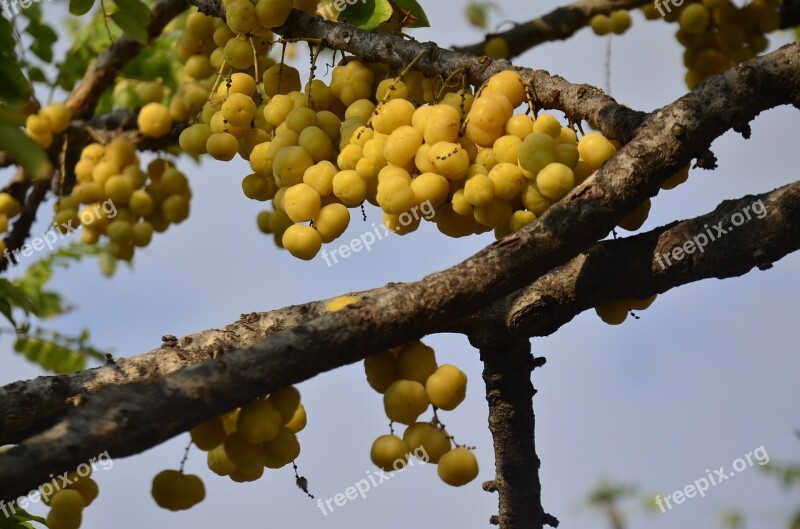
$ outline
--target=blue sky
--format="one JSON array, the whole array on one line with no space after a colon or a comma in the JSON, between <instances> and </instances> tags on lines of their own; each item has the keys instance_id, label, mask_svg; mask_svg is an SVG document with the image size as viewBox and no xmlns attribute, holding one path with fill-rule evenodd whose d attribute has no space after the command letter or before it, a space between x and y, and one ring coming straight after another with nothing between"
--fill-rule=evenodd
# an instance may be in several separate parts
<instances>
[{"instance_id":1,"label":"blue sky","mask_svg":"<svg viewBox=\"0 0 800 529\"><path fill-rule=\"evenodd\" d=\"M800 294L797 254L769 270L726 281L705 281L664 294L637 320L610 328L592 313L582 314L553 337L532 340L535 353L549 357L547 366L535 373L538 449L541 457L545 508L569 527L602 528L606 521L582 505L588 492L601 476L641 486L645 492L672 492L762 446L773 461L798 461L800 445L792 430L799 427L796 343L793 331ZM163 334L181 335L230 323L246 312L261 311L400 281L414 280L462 261L493 240L491 236L447 240L430 224L408 237L387 239L331 268L320 258L307 263L293 259L255 229L255 216L262 206L243 197L239 183L249 168L240 160L226 164L204 159L201 166L182 161L194 193L190 220L154 238L152 246L138 253L133 271L123 267L113 280L101 276L94 261L57 272L54 284L78 309L54 323L57 328L73 332L89 326L97 346L113 347L117 356L133 356L157 347ZM190 511L177 514L159 510L149 496L150 480L159 470L177 467L188 436L182 436L138 456L116 460L113 469L97 473L101 497L85 512L83 528L162 526L205 528L231 524L335 529L376 525L391 529L414 525L482 526L496 510L496 497L481 490L480 483L492 477L493 458L478 354L462 336L440 335L424 340L436 349L439 363L457 363L470 377L467 402L442 418L460 442L476 446L482 473L476 481L457 490L440 483L434 467L416 466L326 516L295 487L291 468L269 472L257 483L240 485L216 476L205 468L204 455L193 449L187 468L204 478L208 499ZM298 463L314 494L325 499L345 490L372 469L368 452L374 438L387 432L381 396L369 389L361 365L350 366L300 384L310 422L300 436L302 451ZM713 172L693 170L688 183L656 198L645 229L710 211L723 199L768 191L794 180L795 154L787 147L797 128L796 114L783 107L755 119L751 141L729 132L712 145L720 166ZM634 16L633 29L612 43L612 95L635 109L652 110L684 94L682 50L673 38L674 26ZM752 525L785 526L798 501L752 467L664 514L643 514L638 502L623 505L634 526L660 529L689 525L715 528L720 511L739 507ZM516 64L545 69L573 81L604 86L606 41L585 30L569 41L542 45L517 60ZM454 3L424 2L434 29L415 31L418 40L435 40L443 45L464 44L480 38ZM42 373L12 351L8 337L0 335L0 384L37 376ZM506 0L492 20L525 20L553 9L557 3ZM354 220L343 242L359 236L381 219L374 207L366 224ZM45 4L46 16L56 23L65 16L61 4ZM788 37L774 36L771 48L788 41Z\"/></svg>"}]
</instances>

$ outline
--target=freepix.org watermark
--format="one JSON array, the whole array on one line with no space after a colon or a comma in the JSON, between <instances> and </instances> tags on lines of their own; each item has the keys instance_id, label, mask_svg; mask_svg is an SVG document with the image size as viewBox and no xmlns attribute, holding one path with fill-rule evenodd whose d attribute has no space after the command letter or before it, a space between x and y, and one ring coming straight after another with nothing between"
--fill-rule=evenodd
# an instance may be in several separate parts
<instances>
[{"instance_id":1,"label":"freepix.org watermark","mask_svg":"<svg viewBox=\"0 0 800 529\"><path fill-rule=\"evenodd\" d=\"M762 466L769 462L769 457L763 445L753 451L746 453L743 458L738 458L732 462L733 472L726 472L725 466L721 466L712 473L710 469L705 469L706 477L702 477L687 485L682 490L678 490L664 497L656 494L654 501L663 513L673 508L671 501L676 505L682 504L687 499L693 498L698 495L703 498L710 487L718 485L722 482L731 478L749 468L754 466L755 461Z\"/></svg>"},{"instance_id":2,"label":"freepix.org watermark","mask_svg":"<svg viewBox=\"0 0 800 529\"><path fill-rule=\"evenodd\" d=\"M328 267L338 264L340 258L343 260L362 250L371 251L373 245L377 242L382 240L390 235L391 231L383 224L379 225L372 223L373 230L362 234L360 237L352 239L349 244L344 244L336 248L329 252L325 249L322 250L321 255ZM400 226L395 228L398 232L402 227L407 227L419 221L423 218L430 221L435 215L435 209L430 201L426 201L414 207L410 210L399 215L398 219Z\"/></svg>"},{"instance_id":3,"label":"freepix.org watermark","mask_svg":"<svg viewBox=\"0 0 800 529\"><path fill-rule=\"evenodd\" d=\"M74 472L66 472L57 476L50 474L51 481L42 485L38 488L10 503L0 500L0 511L8 518L15 516L17 507L27 510L30 505L37 503L43 499L47 501L57 492L77 482L82 478L86 478L91 475L93 470L97 470L98 466L104 470L108 470L114 466L113 461L108 452L108 450L91 459L86 463L81 463Z\"/></svg>"},{"instance_id":4,"label":"freepix.org watermark","mask_svg":"<svg viewBox=\"0 0 800 529\"><path fill-rule=\"evenodd\" d=\"M697 251L704 252L707 245L732 232L737 227L741 226L752 219L754 214L756 218L763 219L767 214L767 209L761 199L748 206L740 212L733 213L729 219L733 227L723 228L724 220L712 226L704 225L706 231L695 236L676 247L666 254L656 253L655 258L662 270L681 260Z\"/></svg>"},{"instance_id":5,"label":"freepix.org watermark","mask_svg":"<svg viewBox=\"0 0 800 529\"><path fill-rule=\"evenodd\" d=\"M370 490L377 487L415 464L415 460L413 456L420 460L422 464L427 464L430 459L428 454L423 446L419 446L408 454L408 460L403 458L395 460L392 465L394 472L386 472L382 470L372 471L365 471L369 479L362 479L354 483L354 486L347 487L343 493L338 493L326 500L317 499L317 504L325 517L334 511L333 503L338 507L343 507L350 501L357 499L359 496L364 500Z\"/></svg>"},{"instance_id":6,"label":"freepix.org watermark","mask_svg":"<svg viewBox=\"0 0 800 529\"><path fill-rule=\"evenodd\" d=\"M29 243L25 243L18 249L11 251L7 248L3 251L3 257L7 260L9 265L17 264L21 262L21 257L28 258L35 252L41 251L46 247L52 251L56 242L62 240L76 231L82 226L89 226L100 219L102 214L108 219L115 218L118 212L116 207L111 200L106 200L100 204L96 204L93 208L87 208L81 211L79 216L80 222L79 226L73 226L73 219L61 224L48 231L42 236L32 238Z\"/></svg>"},{"instance_id":7,"label":"freepix.org watermark","mask_svg":"<svg viewBox=\"0 0 800 529\"><path fill-rule=\"evenodd\" d=\"M333 20L337 18L338 14L342 12L348 5L353 6L359 1L363 4L367 4L367 0L335 0L327 3L319 3L317 6L317 12L329 20Z\"/></svg>"},{"instance_id":8,"label":"freepix.org watermark","mask_svg":"<svg viewBox=\"0 0 800 529\"><path fill-rule=\"evenodd\" d=\"M11 19L19 15L22 9L26 9L35 3L39 3L43 0L0 0L0 7L1 5L3 14L6 18Z\"/></svg>"}]
</instances>

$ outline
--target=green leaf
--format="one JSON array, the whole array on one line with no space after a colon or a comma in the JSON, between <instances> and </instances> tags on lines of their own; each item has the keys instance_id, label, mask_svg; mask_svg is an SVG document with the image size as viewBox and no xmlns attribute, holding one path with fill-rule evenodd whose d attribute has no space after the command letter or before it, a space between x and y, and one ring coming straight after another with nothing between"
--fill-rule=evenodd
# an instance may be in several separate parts
<instances>
[{"instance_id":1,"label":"green leaf","mask_svg":"<svg viewBox=\"0 0 800 529\"><path fill-rule=\"evenodd\" d=\"M0 17L0 50L8 51L14 49L16 45L16 41L12 24L3 17Z\"/></svg>"},{"instance_id":2,"label":"green leaf","mask_svg":"<svg viewBox=\"0 0 800 529\"><path fill-rule=\"evenodd\" d=\"M81 354L48 340L27 336L19 336L15 342L14 348L18 353L22 354L29 360L39 365L46 370L62 374L73 372L85 369L86 365L86 358Z\"/></svg>"},{"instance_id":3,"label":"green leaf","mask_svg":"<svg viewBox=\"0 0 800 529\"><path fill-rule=\"evenodd\" d=\"M30 94L30 86L21 69L18 61L12 57L0 58L0 78L2 81L0 84L0 102L6 102L12 104L21 104L27 101Z\"/></svg>"},{"instance_id":4,"label":"green leaf","mask_svg":"<svg viewBox=\"0 0 800 529\"><path fill-rule=\"evenodd\" d=\"M348 4L345 8L339 15L338 20L341 22L345 22L362 29L370 30L374 29L391 18L393 12L393 8L389 0L363 0L351 5ZM329 4L328 10L335 10L334 6Z\"/></svg>"},{"instance_id":5,"label":"green leaf","mask_svg":"<svg viewBox=\"0 0 800 529\"><path fill-rule=\"evenodd\" d=\"M149 38L146 25L139 22L127 16L121 11L117 11L111 15L111 19L128 35L137 42L144 45L148 43Z\"/></svg>"},{"instance_id":6,"label":"green leaf","mask_svg":"<svg viewBox=\"0 0 800 529\"><path fill-rule=\"evenodd\" d=\"M0 150L8 153L14 160L18 161L33 179L45 178L50 172L52 167L46 153L24 133L9 115L0 111ZM0 61L0 70L2 70L2 61ZM6 83L0 83L0 87Z\"/></svg>"},{"instance_id":7,"label":"green leaf","mask_svg":"<svg viewBox=\"0 0 800 529\"><path fill-rule=\"evenodd\" d=\"M0 298L0 314L6 317L6 318L16 330L17 324L13 316L13 312L12 308L10 304L7 300Z\"/></svg>"},{"instance_id":8,"label":"green leaf","mask_svg":"<svg viewBox=\"0 0 800 529\"><path fill-rule=\"evenodd\" d=\"M150 22L150 9L144 3L139 0L114 0L120 12L136 21L138 23L145 26Z\"/></svg>"},{"instance_id":9,"label":"green leaf","mask_svg":"<svg viewBox=\"0 0 800 529\"><path fill-rule=\"evenodd\" d=\"M413 16L416 19L413 23L403 24L407 27L415 28L422 27L430 27L430 23L424 10L417 0L393 0L394 4L405 12Z\"/></svg>"},{"instance_id":10,"label":"green leaf","mask_svg":"<svg viewBox=\"0 0 800 529\"><path fill-rule=\"evenodd\" d=\"M42 69L37 67L30 67L28 70L28 75L31 82L42 83L48 83L47 77Z\"/></svg>"},{"instance_id":11,"label":"green leaf","mask_svg":"<svg viewBox=\"0 0 800 529\"><path fill-rule=\"evenodd\" d=\"M24 290L5 279L0 278L0 299L6 300L27 313L37 315L37 309L33 301Z\"/></svg>"},{"instance_id":12,"label":"green leaf","mask_svg":"<svg viewBox=\"0 0 800 529\"><path fill-rule=\"evenodd\" d=\"M179 87L178 73L183 65L177 58L173 50L177 37L173 36L162 36L154 43L141 52L138 57L123 69L122 74L125 78L146 81L160 80L163 85L177 91Z\"/></svg>"},{"instance_id":13,"label":"green leaf","mask_svg":"<svg viewBox=\"0 0 800 529\"><path fill-rule=\"evenodd\" d=\"M70 0L69 5L69 10L72 15L78 16L82 16L89 12L95 4L95 0Z\"/></svg>"}]
</instances>

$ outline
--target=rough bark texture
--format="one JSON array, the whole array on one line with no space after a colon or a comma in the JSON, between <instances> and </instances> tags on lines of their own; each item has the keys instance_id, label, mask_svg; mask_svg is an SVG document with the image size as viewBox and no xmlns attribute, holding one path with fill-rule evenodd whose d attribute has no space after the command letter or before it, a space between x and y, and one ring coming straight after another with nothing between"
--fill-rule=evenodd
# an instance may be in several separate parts
<instances>
[{"instance_id":1,"label":"rough bark texture","mask_svg":"<svg viewBox=\"0 0 800 529\"><path fill-rule=\"evenodd\" d=\"M583 311L615 299L643 299L692 282L710 278L722 279L741 276L756 268L763 271L790 253L800 249L800 183L795 183L768 193L724 202L711 213L631 237L599 243L566 265L543 276L512 301L504 317L508 330L524 336L549 336ZM702 252L697 250L678 261L669 256L673 249L684 245L709 232L718 239L709 242ZM732 226L731 217L748 210L752 219L738 227ZM767 212L762 219L752 212L753 204L760 200ZM720 236L713 227L718 225L730 233Z\"/></svg>"},{"instance_id":2,"label":"rough bark texture","mask_svg":"<svg viewBox=\"0 0 800 529\"><path fill-rule=\"evenodd\" d=\"M558 527L558 521L544 511L541 501L541 485L539 476L540 460L536 452L534 435L535 421L532 402L535 391L531 382L531 373L535 367L544 363L544 359L534 359L528 339L509 335L502 329L484 328L470 336L471 343L480 350L481 359L484 363L483 377L486 388L486 397L489 407L489 428L493 438L496 473L495 479L484 484L484 490L499 493L499 515L492 520L504 529L540 529L547 525Z\"/></svg>"}]
</instances>

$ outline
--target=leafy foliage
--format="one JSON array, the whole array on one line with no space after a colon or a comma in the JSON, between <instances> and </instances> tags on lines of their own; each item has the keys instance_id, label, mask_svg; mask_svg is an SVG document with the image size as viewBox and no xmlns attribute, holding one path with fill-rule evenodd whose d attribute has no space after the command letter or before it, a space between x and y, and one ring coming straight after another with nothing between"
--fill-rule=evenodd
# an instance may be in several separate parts
<instances>
[{"instance_id":1,"label":"leafy foliage","mask_svg":"<svg viewBox=\"0 0 800 529\"><path fill-rule=\"evenodd\" d=\"M93 245L77 244L55 251L46 258L30 266L24 275L12 281L0 278L0 311L12 325L17 336L15 340L14 349L45 369L59 373L71 372L84 369L89 358L101 360L105 358L104 353L88 345L90 336L87 330L82 331L78 337L69 337L53 331L38 329L30 333L31 324L26 320L31 316L41 319L51 318L67 312L68 307L60 294L45 289L56 267L64 267L85 257L99 255L104 249ZM14 311L23 313L26 321L17 323Z\"/></svg>"}]
</instances>

